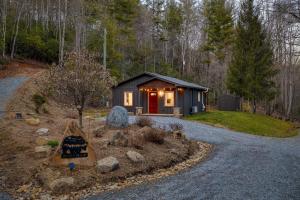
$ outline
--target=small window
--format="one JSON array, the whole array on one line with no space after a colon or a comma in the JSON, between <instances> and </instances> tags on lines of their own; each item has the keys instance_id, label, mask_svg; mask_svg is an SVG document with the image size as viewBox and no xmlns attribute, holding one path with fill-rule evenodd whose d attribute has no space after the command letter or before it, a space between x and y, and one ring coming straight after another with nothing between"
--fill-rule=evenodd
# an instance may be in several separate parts
<instances>
[{"instance_id":1,"label":"small window","mask_svg":"<svg viewBox=\"0 0 300 200\"><path fill-rule=\"evenodd\" d=\"M199 103L201 100L201 92L198 92L198 98L197 99Z\"/></svg>"},{"instance_id":2,"label":"small window","mask_svg":"<svg viewBox=\"0 0 300 200\"><path fill-rule=\"evenodd\" d=\"M132 106L133 104L133 92L124 92L124 106Z\"/></svg>"},{"instance_id":3,"label":"small window","mask_svg":"<svg viewBox=\"0 0 300 200\"><path fill-rule=\"evenodd\" d=\"M165 105L166 107L170 107L174 106L174 92L172 91L165 91Z\"/></svg>"}]
</instances>

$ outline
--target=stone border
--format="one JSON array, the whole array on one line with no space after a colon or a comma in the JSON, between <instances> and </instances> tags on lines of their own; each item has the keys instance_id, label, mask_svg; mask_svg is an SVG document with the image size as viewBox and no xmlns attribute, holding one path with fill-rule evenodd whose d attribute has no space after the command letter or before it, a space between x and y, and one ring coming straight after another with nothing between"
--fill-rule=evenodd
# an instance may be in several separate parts
<instances>
[{"instance_id":1,"label":"stone border","mask_svg":"<svg viewBox=\"0 0 300 200\"><path fill-rule=\"evenodd\" d=\"M78 191L63 195L57 196L53 196L48 193L41 188L34 187L33 188L31 184L23 186L16 191L17 193L21 193L25 192L30 194L32 199L37 199L50 200L54 199L63 200L75 200L84 199L97 194L114 190L124 189L124 188L141 184L146 182L150 182L165 177L177 174L179 172L181 172L190 168L207 158L210 153L211 153L213 149L213 145L206 143L201 142L197 142L199 146L200 150L186 160L168 168L166 168L155 170L149 174L139 174L128 178L124 180L120 180L115 182L108 183L105 185L98 183L95 184L95 186ZM18 199L23 200L24 198L17 195L15 198Z\"/></svg>"},{"instance_id":2,"label":"stone border","mask_svg":"<svg viewBox=\"0 0 300 200\"><path fill-rule=\"evenodd\" d=\"M186 160L168 168L160 169L154 171L150 174L142 174L133 176L126 179L122 181L114 182L110 183L106 185L96 184L97 185L77 192L73 192L69 195L63 195L58 197L58 199L65 199L76 200L89 197L104 192L108 192L113 190L117 190L132 186L138 185L143 183L153 181L165 177L177 174L179 172L183 171L192 167L205 159L213 149L213 145L207 143L197 142L200 148L198 152L191 156Z\"/></svg>"}]
</instances>

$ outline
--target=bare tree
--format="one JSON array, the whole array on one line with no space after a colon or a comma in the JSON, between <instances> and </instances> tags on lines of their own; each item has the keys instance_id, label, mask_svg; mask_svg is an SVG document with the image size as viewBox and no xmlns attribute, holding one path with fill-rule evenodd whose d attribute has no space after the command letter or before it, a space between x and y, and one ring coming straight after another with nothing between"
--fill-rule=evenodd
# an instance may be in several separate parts
<instances>
[{"instance_id":1,"label":"bare tree","mask_svg":"<svg viewBox=\"0 0 300 200\"><path fill-rule=\"evenodd\" d=\"M78 111L79 117L79 122L81 127L83 126L82 121L83 110L84 110L86 104L91 98L106 92L112 86L114 82L110 75L108 71L96 61L92 55L85 51L81 51L81 53L74 51L74 52L67 54L65 59L64 66L58 65L51 68L49 76L50 84L53 88L55 93L74 105Z\"/></svg>"},{"instance_id":2,"label":"bare tree","mask_svg":"<svg viewBox=\"0 0 300 200\"><path fill-rule=\"evenodd\" d=\"M15 26L15 31L13 41L11 53L11 58L13 58L14 57L15 49L16 40L18 35L19 29L19 24L21 15L26 1L24 2L25 1L21 1L21 3L19 2L18 4L22 4L19 6L19 10L17 5L17 14L18 12Z\"/></svg>"},{"instance_id":3,"label":"bare tree","mask_svg":"<svg viewBox=\"0 0 300 200\"><path fill-rule=\"evenodd\" d=\"M7 21L6 23L7 13L7 0L3 0L3 5L1 7L2 23L2 38L3 42L2 51L2 56L5 57L6 49L6 25Z\"/></svg>"}]
</instances>

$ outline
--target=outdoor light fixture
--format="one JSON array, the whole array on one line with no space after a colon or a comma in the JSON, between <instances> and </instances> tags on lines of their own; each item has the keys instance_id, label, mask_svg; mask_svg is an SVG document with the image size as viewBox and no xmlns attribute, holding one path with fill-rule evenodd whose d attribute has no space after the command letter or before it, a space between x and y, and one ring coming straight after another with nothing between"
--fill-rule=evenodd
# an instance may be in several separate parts
<instances>
[{"instance_id":1,"label":"outdoor light fixture","mask_svg":"<svg viewBox=\"0 0 300 200\"><path fill-rule=\"evenodd\" d=\"M164 91L163 90L159 90L158 95L159 93L160 98L161 97L164 95Z\"/></svg>"}]
</instances>

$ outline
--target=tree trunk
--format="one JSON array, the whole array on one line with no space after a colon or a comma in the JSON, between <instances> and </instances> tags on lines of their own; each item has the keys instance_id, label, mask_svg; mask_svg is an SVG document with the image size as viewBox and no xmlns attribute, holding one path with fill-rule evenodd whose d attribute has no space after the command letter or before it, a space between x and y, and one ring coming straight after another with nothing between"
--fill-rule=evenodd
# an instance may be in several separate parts
<instances>
[{"instance_id":1,"label":"tree trunk","mask_svg":"<svg viewBox=\"0 0 300 200\"><path fill-rule=\"evenodd\" d=\"M79 119L79 124L80 128L83 128L83 114L82 109L78 109Z\"/></svg>"},{"instance_id":2,"label":"tree trunk","mask_svg":"<svg viewBox=\"0 0 300 200\"><path fill-rule=\"evenodd\" d=\"M13 40L12 48L11 53L11 59L13 59L15 50L15 45L19 29L19 23L20 19L24 4L24 2L22 2L22 4L18 14L18 16L16 24L16 29L15 34Z\"/></svg>"},{"instance_id":3,"label":"tree trunk","mask_svg":"<svg viewBox=\"0 0 300 200\"><path fill-rule=\"evenodd\" d=\"M63 61L64 51L65 34L66 21L67 13L67 0L65 0L64 14L63 27L61 39L61 46L60 55L60 59L61 63Z\"/></svg>"},{"instance_id":4,"label":"tree trunk","mask_svg":"<svg viewBox=\"0 0 300 200\"><path fill-rule=\"evenodd\" d=\"M243 97L240 97L240 111L243 112Z\"/></svg>"},{"instance_id":5,"label":"tree trunk","mask_svg":"<svg viewBox=\"0 0 300 200\"><path fill-rule=\"evenodd\" d=\"M256 101L255 97L252 101L252 113L255 114L256 112Z\"/></svg>"},{"instance_id":6,"label":"tree trunk","mask_svg":"<svg viewBox=\"0 0 300 200\"><path fill-rule=\"evenodd\" d=\"M2 56L5 57L6 49L6 22L7 8L7 4L6 0L3 0L3 4L2 19L3 17L2 22L2 27L3 37Z\"/></svg>"}]
</instances>

